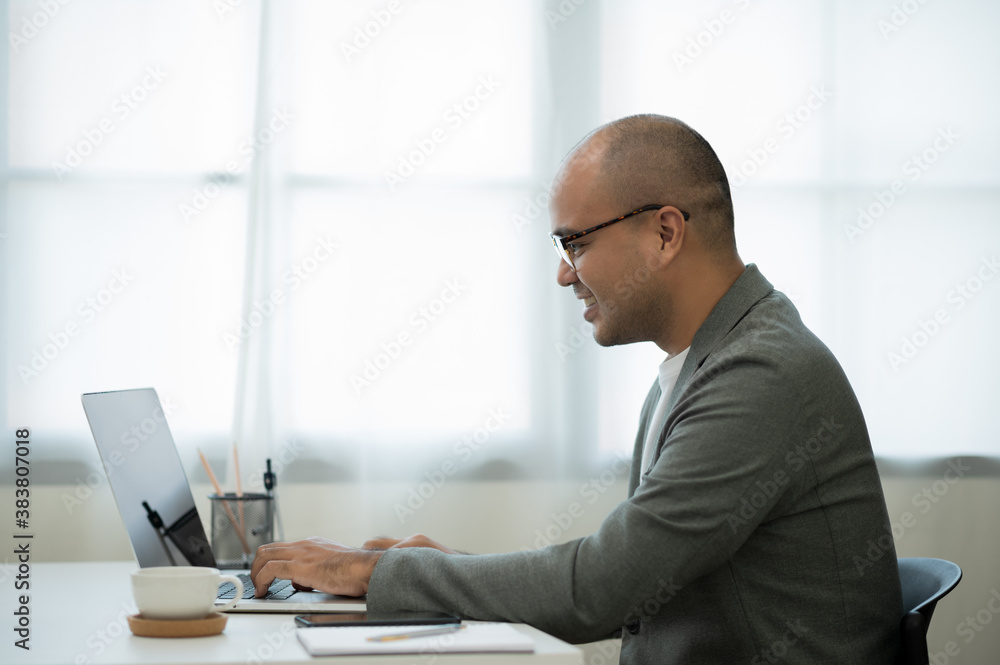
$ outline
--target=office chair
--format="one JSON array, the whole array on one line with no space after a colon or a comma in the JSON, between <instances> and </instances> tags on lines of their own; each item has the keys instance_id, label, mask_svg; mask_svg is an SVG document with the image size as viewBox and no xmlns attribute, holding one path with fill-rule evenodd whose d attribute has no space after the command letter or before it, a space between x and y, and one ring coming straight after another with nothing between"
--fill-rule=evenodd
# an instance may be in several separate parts
<instances>
[{"instance_id":1,"label":"office chair","mask_svg":"<svg viewBox=\"0 0 1000 665\"><path fill-rule=\"evenodd\" d=\"M961 567L947 560L928 558L898 558L898 566L901 585L904 614L900 626L901 646L895 665L928 665L929 659L926 637L930 621L937 602L957 586L962 577Z\"/></svg>"}]
</instances>

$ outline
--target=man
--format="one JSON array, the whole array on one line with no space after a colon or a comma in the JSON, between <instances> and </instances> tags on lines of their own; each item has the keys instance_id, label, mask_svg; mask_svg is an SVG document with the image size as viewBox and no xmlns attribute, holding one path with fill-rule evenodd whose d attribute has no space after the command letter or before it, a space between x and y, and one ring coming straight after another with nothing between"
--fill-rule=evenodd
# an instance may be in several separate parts
<instances>
[{"instance_id":1,"label":"man","mask_svg":"<svg viewBox=\"0 0 1000 665\"><path fill-rule=\"evenodd\" d=\"M535 551L463 556L419 535L403 541L383 539L356 551L321 539L261 546L251 574L260 591L276 577L292 579L299 586L350 595L365 594L371 611L442 610L477 619L525 622L574 643L598 640L622 630L622 663L827 663L866 665L891 662L897 650L901 602L895 551L885 544L890 525L862 413L844 373L827 348L803 325L793 304L737 255L729 184L715 152L698 133L676 119L647 115L614 121L591 134L564 160L550 208L554 244L561 257L557 283L573 289L602 346L653 340L668 355L642 409L627 497L592 536Z\"/></svg>"}]
</instances>

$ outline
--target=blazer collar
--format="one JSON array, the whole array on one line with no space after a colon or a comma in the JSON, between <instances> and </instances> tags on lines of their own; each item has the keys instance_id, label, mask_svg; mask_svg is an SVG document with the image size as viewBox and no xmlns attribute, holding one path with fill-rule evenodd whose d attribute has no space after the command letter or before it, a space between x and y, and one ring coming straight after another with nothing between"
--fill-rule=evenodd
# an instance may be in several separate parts
<instances>
[{"instance_id":1,"label":"blazer collar","mask_svg":"<svg viewBox=\"0 0 1000 665\"><path fill-rule=\"evenodd\" d=\"M676 382L667 410L668 413L675 404L683 386L696 370L756 303L774 290L773 286L760 272L755 264L751 263L723 296L699 328L692 341L690 350Z\"/></svg>"}]
</instances>

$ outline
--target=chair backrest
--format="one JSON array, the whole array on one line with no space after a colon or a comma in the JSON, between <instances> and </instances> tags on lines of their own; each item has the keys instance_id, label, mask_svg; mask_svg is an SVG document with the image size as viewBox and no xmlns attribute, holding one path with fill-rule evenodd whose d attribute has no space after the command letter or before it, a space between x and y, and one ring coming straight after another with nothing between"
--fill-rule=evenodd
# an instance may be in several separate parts
<instances>
[{"instance_id":1,"label":"chair backrest","mask_svg":"<svg viewBox=\"0 0 1000 665\"><path fill-rule=\"evenodd\" d=\"M961 568L955 563L945 560L929 558L899 558L898 564L902 593L904 615L901 624L901 648L900 655L896 662L901 665L927 665L929 661L926 640L927 630L937 602L957 586L962 577Z\"/></svg>"}]
</instances>

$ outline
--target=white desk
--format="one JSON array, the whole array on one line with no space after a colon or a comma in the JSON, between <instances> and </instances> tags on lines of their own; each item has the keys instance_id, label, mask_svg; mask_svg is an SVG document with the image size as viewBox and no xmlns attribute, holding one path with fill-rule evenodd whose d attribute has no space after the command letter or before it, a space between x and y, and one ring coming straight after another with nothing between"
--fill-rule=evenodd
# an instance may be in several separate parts
<instances>
[{"instance_id":1,"label":"white desk","mask_svg":"<svg viewBox=\"0 0 1000 665\"><path fill-rule=\"evenodd\" d=\"M165 665L201 663L216 665L258 663L270 665L319 661L350 665L377 662L387 664L410 663L429 665L438 657L442 664L483 665L520 664L583 665L581 650L522 623L515 626L535 639L536 654L511 654L394 656L311 658L295 638L294 614L230 614L225 630L221 635L200 638L162 639L138 637L131 634L125 617L137 611L131 596L130 574L137 566L130 562L100 562L96 563L32 563L30 574L31 651L14 647L14 598L16 594L11 577L2 584L4 598L0 633L4 636L0 651L0 664L49 665L134 665L147 663Z\"/></svg>"}]
</instances>

